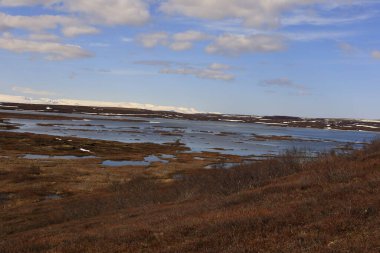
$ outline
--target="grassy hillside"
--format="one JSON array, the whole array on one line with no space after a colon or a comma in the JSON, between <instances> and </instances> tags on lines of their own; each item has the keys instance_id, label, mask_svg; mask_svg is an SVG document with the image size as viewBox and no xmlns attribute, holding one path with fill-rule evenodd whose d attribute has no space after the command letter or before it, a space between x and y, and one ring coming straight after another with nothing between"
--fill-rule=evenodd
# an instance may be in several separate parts
<instances>
[{"instance_id":1,"label":"grassy hillside","mask_svg":"<svg viewBox=\"0 0 380 253\"><path fill-rule=\"evenodd\" d=\"M11 208L5 206L3 196L0 200L0 234L0 252L8 253L33 252L301 252L380 252L380 141L376 141L361 150L345 155L327 154L311 160L303 158L301 153L291 151L277 158L242 166L228 170L196 170L175 175L176 180L164 183L152 177L139 175L130 180L113 181L93 191L47 201L37 201ZM0 173L1 184L18 184L24 180L39 180L39 167L28 167L23 170L28 179L18 177L18 181L8 173ZM43 179L54 182L60 178Z\"/></svg>"}]
</instances>

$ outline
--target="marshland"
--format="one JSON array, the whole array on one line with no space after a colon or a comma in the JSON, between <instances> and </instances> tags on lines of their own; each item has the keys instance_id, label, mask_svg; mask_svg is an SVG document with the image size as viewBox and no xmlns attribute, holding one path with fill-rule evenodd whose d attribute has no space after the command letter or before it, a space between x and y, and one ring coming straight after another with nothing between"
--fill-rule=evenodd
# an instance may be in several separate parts
<instances>
[{"instance_id":1,"label":"marshland","mask_svg":"<svg viewBox=\"0 0 380 253\"><path fill-rule=\"evenodd\" d=\"M254 252L378 252L380 245L380 145L376 132L345 131L276 127L237 122L200 121L129 116L98 115L15 111L2 111L2 128L0 137L0 252Z\"/></svg>"}]
</instances>

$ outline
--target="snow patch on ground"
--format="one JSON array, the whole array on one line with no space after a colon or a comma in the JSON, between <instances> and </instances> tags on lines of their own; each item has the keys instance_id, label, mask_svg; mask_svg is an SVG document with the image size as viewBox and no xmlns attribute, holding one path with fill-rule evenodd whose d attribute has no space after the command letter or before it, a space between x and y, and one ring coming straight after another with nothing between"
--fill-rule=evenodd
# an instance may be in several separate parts
<instances>
[{"instance_id":1,"label":"snow patch on ground","mask_svg":"<svg viewBox=\"0 0 380 253\"><path fill-rule=\"evenodd\" d=\"M372 126L366 125L359 125L359 124L355 126L360 127L362 127L374 129L378 129L379 127Z\"/></svg>"}]
</instances>

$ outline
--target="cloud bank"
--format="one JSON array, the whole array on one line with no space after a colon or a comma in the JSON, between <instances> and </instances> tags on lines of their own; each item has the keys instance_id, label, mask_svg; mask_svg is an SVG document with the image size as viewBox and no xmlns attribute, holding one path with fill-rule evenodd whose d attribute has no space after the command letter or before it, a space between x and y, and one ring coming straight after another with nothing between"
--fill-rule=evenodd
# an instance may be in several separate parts
<instances>
[{"instance_id":1,"label":"cloud bank","mask_svg":"<svg viewBox=\"0 0 380 253\"><path fill-rule=\"evenodd\" d=\"M322 38L331 39L344 36L343 32L327 32L290 34L270 33L265 31L273 31L281 26L308 25L321 26L335 24L343 24L368 19L376 15L376 13L353 14L334 17L326 17L318 15L316 10L325 10L330 11L348 6L362 6L373 2L366 0L338 0L334 1L320 0L259 0L255 1L245 0L164 0L160 1L144 0L15 0L0 0L0 7L12 8L17 7L38 7L50 14L17 15L0 12L0 31L16 34L20 30L31 34L15 41L18 46L11 46L3 35L1 48L14 52L31 52L43 54L45 59L56 60L83 58L92 55L77 46L61 42L59 40L81 36L99 34L105 29L116 26L140 26L148 23L154 15L161 15L168 19L173 16L192 20L211 21L232 21L236 25L232 30L221 33L209 33L195 29L180 31L173 33L162 31L153 31L138 35L134 40L146 48L152 48L158 46L164 46L174 51L182 51L192 49L195 43L208 41L209 45L205 47L204 52L211 54L236 55L248 53L271 53L286 50L285 38L301 41L305 41Z\"/></svg>"},{"instance_id":2,"label":"cloud bank","mask_svg":"<svg viewBox=\"0 0 380 253\"><path fill-rule=\"evenodd\" d=\"M280 25L281 17L283 12L291 10L296 7L301 7L321 3L326 3L326 0L282 0L260 1L232 0L167 0L162 3L160 10L165 13L171 15L183 15L188 17L212 20L234 19L241 19L245 26L258 28L263 27L276 27Z\"/></svg>"},{"instance_id":3,"label":"cloud bank","mask_svg":"<svg viewBox=\"0 0 380 253\"><path fill-rule=\"evenodd\" d=\"M297 95L309 95L310 93L310 89L304 85L300 84L298 84L287 78L275 78L277 79L272 79L264 80L260 82L260 86L273 89L276 88L283 88L287 89L294 90L297 92Z\"/></svg>"},{"instance_id":4,"label":"cloud bank","mask_svg":"<svg viewBox=\"0 0 380 253\"><path fill-rule=\"evenodd\" d=\"M45 55L45 59L50 60L61 60L70 59L85 58L90 57L93 55L79 46L70 44L64 44L57 42L45 41L29 40L15 37L8 33L3 33L0 37L0 48L8 50L17 53L39 53Z\"/></svg>"},{"instance_id":5,"label":"cloud bank","mask_svg":"<svg viewBox=\"0 0 380 253\"><path fill-rule=\"evenodd\" d=\"M147 60L143 61L138 61L134 63L136 64L156 67L160 67L159 73L163 74L192 76L197 78L204 79L218 80L227 81L231 81L235 79L235 75L229 72L234 68L228 65L219 63L213 63L206 66L202 66L196 65L190 63L182 62L176 62L157 60Z\"/></svg>"}]
</instances>

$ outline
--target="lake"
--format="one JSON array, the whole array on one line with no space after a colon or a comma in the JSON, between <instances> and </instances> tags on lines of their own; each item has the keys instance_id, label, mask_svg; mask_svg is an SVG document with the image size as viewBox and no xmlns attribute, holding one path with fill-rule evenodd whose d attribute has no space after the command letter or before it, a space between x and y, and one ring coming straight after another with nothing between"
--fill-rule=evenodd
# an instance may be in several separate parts
<instances>
[{"instance_id":1,"label":"lake","mask_svg":"<svg viewBox=\"0 0 380 253\"><path fill-rule=\"evenodd\" d=\"M198 121L158 118L147 118L124 116L104 116L81 114L65 114L27 111L27 114L55 115L75 117L79 119L61 120L11 119L10 122L20 124L20 128L10 131L17 132L25 132L39 134L47 134L57 136L68 136L133 143L139 143L150 142L159 144L178 141L182 142L194 152L216 152L244 156L256 156L275 155L291 148L301 149L315 153L324 152L334 149L342 149L348 144L358 149L364 143L380 137L379 133L371 132L349 131L303 128L279 127L260 124L214 121ZM13 111L11 113L23 113Z\"/></svg>"}]
</instances>

